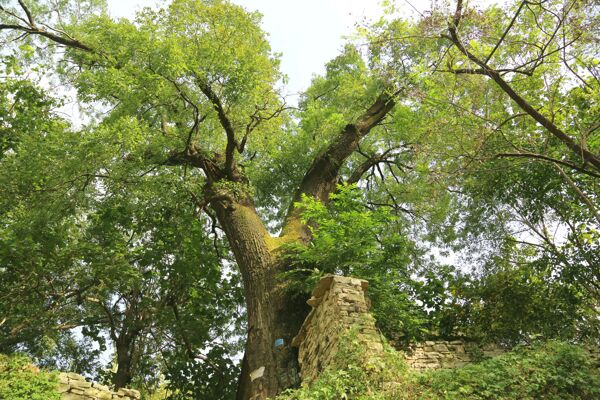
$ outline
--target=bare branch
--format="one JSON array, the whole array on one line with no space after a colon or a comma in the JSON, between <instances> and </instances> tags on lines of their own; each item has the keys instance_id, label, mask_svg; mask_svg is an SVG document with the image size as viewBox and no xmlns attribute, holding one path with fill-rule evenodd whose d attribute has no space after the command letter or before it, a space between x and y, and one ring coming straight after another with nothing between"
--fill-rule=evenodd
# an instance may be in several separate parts
<instances>
[{"instance_id":1,"label":"bare branch","mask_svg":"<svg viewBox=\"0 0 600 400\"><path fill-rule=\"evenodd\" d=\"M261 116L260 113L266 106L263 108L257 108L254 114L250 116L250 122L246 126L246 131L243 138L237 146L237 149L240 154L245 150L245 146L248 138L252 131L258 127L262 122L270 120L279 116L287 110L293 109L295 107L287 107L284 98L283 104L279 107L273 112L267 116Z\"/></svg>"},{"instance_id":2,"label":"bare branch","mask_svg":"<svg viewBox=\"0 0 600 400\"><path fill-rule=\"evenodd\" d=\"M198 86L204 95L208 98L217 114L220 123L226 134L227 142L225 152L225 174L231 179L237 180L237 176L234 176L235 164L234 152L238 146L235 136L235 131L231 122L223 106L221 101L210 85L209 83L197 79Z\"/></svg>"},{"instance_id":3,"label":"bare branch","mask_svg":"<svg viewBox=\"0 0 600 400\"><path fill-rule=\"evenodd\" d=\"M484 69L478 68L480 69L468 68L455 68L457 69L437 70L440 72L447 72L459 75L460 74L468 74L489 75ZM528 76L532 76L534 74L530 71L527 71L516 68L504 68L495 70L501 74L513 73L520 74Z\"/></svg>"},{"instance_id":4,"label":"bare branch","mask_svg":"<svg viewBox=\"0 0 600 400\"><path fill-rule=\"evenodd\" d=\"M387 163L397 165L391 160L399 154L391 152L398 148L391 148L380 154L376 154L372 156L367 156L367 159L353 170L346 182L349 184L357 183L362 177L366 172L378 164L383 163Z\"/></svg>"},{"instance_id":5,"label":"bare branch","mask_svg":"<svg viewBox=\"0 0 600 400\"><path fill-rule=\"evenodd\" d=\"M555 164L555 168L559 171L560 175L564 178L567 183L580 198L588 207L590 211L598 222L600 225L600 214L595 206L591 200L577 185L565 172L558 164Z\"/></svg>"},{"instance_id":6,"label":"bare branch","mask_svg":"<svg viewBox=\"0 0 600 400\"><path fill-rule=\"evenodd\" d=\"M511 21L491 52L490 53L486 58L484 62L485 63L487 64L489 62L493 55L499 47L516 21L523 7L527 2L528 1L523 1L519 6L513 17Z\"/></svg>"},{"instance_id":7,"label":"bare branch","mask_svg":"<svg viewBox=\"0 0 600 400\"><path fill-rule=\"evenodd\" d=\"M0 11L1 11L13 17L22 22L27 26L31 26L30 25L28 21L17 14L16 14L10 10L6 9L0 5Z\"/></svg>"},{"instance_id":8,"label":"bare branch","mask_svg":"<svg viewBox=\"0 0 600 400\"><path fill-rule=\"evenodd\" d=\"M19 3L21 7L27 16L27 18L31 27L35 27L36 25L34 21L33 17L30 11L23 1L22 0L18 0Z\"/></svg>"},{"instance_id":9,"label":"bare branch","mask_svg":"<svg viewBox=\"0 0 600 400\"><path fill-rule=\"evenodd\" d=\"M63 37L51 32L48 32L45 28L31 27L27 27L18 25L10 24L0 24L0 30L12 30L25 32L26 34L37 35L45 37L55 42L63 45L67 47L75 48L86 51L92 52L94 50L87 45L77 40L67 38Z\"/></svg>"}]
</instances>

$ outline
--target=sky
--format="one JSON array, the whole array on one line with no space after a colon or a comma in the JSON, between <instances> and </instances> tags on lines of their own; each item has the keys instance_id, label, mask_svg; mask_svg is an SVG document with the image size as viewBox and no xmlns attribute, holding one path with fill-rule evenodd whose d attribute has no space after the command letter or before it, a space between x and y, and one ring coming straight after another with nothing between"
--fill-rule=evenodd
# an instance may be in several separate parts
<instances>
[{"instance_id":1,"label":"sky","mask_svg":"<svg viewBox=\"0 0 600 400\"><path fill-rule=\"evenodd\" d=\"M292 96L308 87L313 75L323 73L325 64L338 55L345 42L344 36L352 35L356 23L364 22L365 18L372 21L380 18L384 12L379 0L232 0L250 11L258 11L263 14L263 29L267 32L273 50L282 54L281 70L288 76L287 92ZM132 17L137 9L147 6L153 6L161 2L153 0L108 0L110 14L115 17ZM404 17L413 17L430 8L431 0L396 0L397 5ZM492 0L474 0L470 3L488 3Z\"/></svg>"}]
</instances>

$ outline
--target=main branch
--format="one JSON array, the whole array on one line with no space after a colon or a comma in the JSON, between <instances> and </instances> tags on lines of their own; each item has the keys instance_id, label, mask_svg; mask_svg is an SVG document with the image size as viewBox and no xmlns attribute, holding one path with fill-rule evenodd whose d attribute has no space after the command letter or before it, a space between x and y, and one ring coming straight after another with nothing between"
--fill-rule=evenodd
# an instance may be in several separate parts
<instances>
[{"instance_id":1,"label":"main branch","mask_svg":"<svg viewBox=\"0 0 600 400\"><path fill-rule=\"evenodd\" d=\"M75 48L86 51L92 51L91 47L73 38L63 31L55 30L52 32L44 27L37 24L30 10L22 0L18 1L27 18L22 18L0 5L0 12L8 15L23 23L24 24L0 24L0 30L8 30L24 32L25 35L36 35L44 37L54 42L68 47Z\"/></svg>"},{"instance_id":2,"label":"main branch","mask_svg":"<svg viewBox=\"0 0 600 400\"><path fill-rule=\"evenodd\" d=\"M369 108L352 123L346 126L323 152L317 155L308 170L305 174L289 208L283 232L284 236L291 235L302 240L308 239L308 233L305 227L298 223L299 214L300 210L294 205L305 195L324 201L328 200L329 194L333 192L339 180L339 172L345 160L357 149L361 139L365 137L370 131L382 121L393 108L395 104L394 95L384 91Z\"/></svg>"}]
</instances>

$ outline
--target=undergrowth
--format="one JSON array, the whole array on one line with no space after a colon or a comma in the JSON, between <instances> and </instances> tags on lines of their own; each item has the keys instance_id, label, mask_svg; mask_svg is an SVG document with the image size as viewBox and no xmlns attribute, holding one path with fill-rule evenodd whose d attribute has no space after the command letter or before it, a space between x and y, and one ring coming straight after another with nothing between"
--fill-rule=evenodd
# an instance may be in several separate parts
<instances>
[{"instance_id":1,"label":"undergrowth","mask_svg":"<svg viewBox=\"0 0 600 400\"><path fill-rule=\"evenodd\" d=\"M463 400L573 400L577 399L588 400L600 399L600 374L582 348L566 343L553 341L526 347L520 347L508 353L460 368L431 371L419 373L408 369L400 353L388 348L379 356L369 355L355 339L349 338L339 349L332 364L309 386L287 392L277 397L277 400Z\"/></svg>"},{"instance_id":2,"label":"undergrowth","mask_svg":"<svg viewBox=\"0 0 600 400\"><path fill-rule=\"evenodd\" d=\"M8 356L0 354L0 400L60 400L60 396L58 392L58 373L41 370L34 366L29 358L21 355Z\"/></svg>"}]
</instances>

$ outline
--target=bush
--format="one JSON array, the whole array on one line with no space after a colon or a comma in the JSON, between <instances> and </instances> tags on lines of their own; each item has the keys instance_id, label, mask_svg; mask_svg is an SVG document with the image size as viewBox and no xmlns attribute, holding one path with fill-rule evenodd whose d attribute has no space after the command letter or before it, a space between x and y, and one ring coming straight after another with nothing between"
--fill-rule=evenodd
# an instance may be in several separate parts
<instances>
[{"instance_id":1,"label":"bush","mask_svg":"<svg viewBox=\"0 0 600 400\"><path fill-rule=\"evenodd\" d=\"M58 373L40 370L32 364L30 359L21 355L6 356L0 354L0 399L5 400L60 400L60 396L58 392Z\"/></svg>"},{"instance_id":2,"label":"bush","mask_svg":"<svg viewBox=\"0 0 600 400\"><path fill-rule=\"evenodd\" d=\"M379 399L387 399L383 396L384 388L391 382L401 382L407 375L407 368L401 354L386 346L383 353L376 356L369 354L368 350L362 348L357 339L357 331L353 330L340 342L338 350L333 359L331 366L326 369L317 380L309 386L294 390L290 390L277 397L276 400L325 400L358 399L372 400Z\"/></svg>"}]
</instances>

